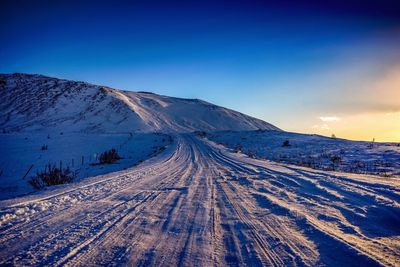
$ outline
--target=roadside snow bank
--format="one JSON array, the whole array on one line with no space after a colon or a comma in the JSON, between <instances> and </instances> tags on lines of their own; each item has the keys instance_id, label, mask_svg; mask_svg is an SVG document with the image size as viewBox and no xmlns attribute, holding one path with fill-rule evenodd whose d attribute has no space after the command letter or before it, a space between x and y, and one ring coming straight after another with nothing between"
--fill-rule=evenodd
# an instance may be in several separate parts
<instances>
[{"instance_id":1,"label":"roadside snow bank","mask_svg":"<svg viewBox=\"0 0 400 267\"><path fill-rule=\"evenodd\" d=\"M154 155L164 146L170 143L171 140L168 135L155 133L147 134L110 134L56 133L48 134L43 132L41 133L24 133L0 134L0 145L1 149L0 160L0 199L5 199L28 193L34 191L33 187L29 185L28 180L39 171L43 171L47 164L54 164L58 167L61 164L63 168L68 167L77 172L77 176L76 180L91 176L99 175L124 169L132 166ZM114 164L102 165L97 165L99 154L114 147L123 158Z\"/></svg>"}]
</instances>

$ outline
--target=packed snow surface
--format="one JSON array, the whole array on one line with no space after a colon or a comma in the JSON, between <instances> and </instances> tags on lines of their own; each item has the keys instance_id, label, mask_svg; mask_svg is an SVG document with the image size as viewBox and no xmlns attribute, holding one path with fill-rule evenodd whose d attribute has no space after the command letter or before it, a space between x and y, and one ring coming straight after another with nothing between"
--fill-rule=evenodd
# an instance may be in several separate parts
<instances>
[{"instance_id":1,"label":"packed snow surface","mask_svg":"<svg viewBox=\"0 0 400 267\"><path fill-rule=\"evenodd\" d=\"M89 178L75 184L53 188L42 193L0 202L0 265L27 266L121 266L232 266L398 266L400 262L400 179L395 177L383 178L379 176L320 171L262 160L253 159L239 153L232 153L226 148L188 134L176 136L174 144L158 155L133 168L110 174Z\"/></svg>"},{"instance_id":2,"label":"packed snow surface","mask_svg":"<svg viewBox=\"0 0 400 267\"><path fill-rule=\"evenodd\" d=\"M180 99L142 92L128 92L85 83L57 79L38 75L14 74L0 76L0 197L0 266L383 266L400 266L400 179L398 175L398 149L393 145L362 143L286 133L272 125L246 115L199 100ZM79 175L74 183L54 186L32 193L26 180L49 163L77 168ZM123 158L112 165L96 165L100 153L115 147ZM357 163L357 171L345 169ZM204 132L231 131L208 134Z\"/></svg>"}]
</instances>

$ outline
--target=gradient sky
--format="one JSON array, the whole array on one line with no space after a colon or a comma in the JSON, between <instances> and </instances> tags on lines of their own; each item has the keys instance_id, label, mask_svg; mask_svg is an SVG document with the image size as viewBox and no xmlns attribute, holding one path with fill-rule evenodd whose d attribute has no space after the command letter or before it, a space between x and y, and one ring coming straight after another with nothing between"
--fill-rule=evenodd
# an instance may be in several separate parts
<instances>
[{"instance_id":1,"label":"gradient sky","mask_svg":"<svg viewBox=\"0 0 400 267\"><path fill-rule=\"evenodd\" d=\"M400 141L400 2L392 0L335 1L131 1L2 1L0 12L0 73L36 73L68 79L81 80L127 90L143 90L177 97L200 98L271 122L284 130L329 135L359 140Z\"/></svg>"}]
</instances>

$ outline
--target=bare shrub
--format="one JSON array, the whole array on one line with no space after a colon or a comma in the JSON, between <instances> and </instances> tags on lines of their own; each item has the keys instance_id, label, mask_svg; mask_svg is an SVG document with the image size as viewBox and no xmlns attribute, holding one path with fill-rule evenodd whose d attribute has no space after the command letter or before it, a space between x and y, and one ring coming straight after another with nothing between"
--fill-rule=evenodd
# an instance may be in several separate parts
<instances>
[{"instance_id":1,"label":"bare shrub","mask_svg":"<svg viewBox=\"0 0 400 267\"><path fill-rule=\"evenodd\" d=\"M290 145L290 144L289 140L285 140L282 145L282 147L289 147Z\"/></svg>"},{"instance_id":2,"label":"bare shrub","mask_svg":"<svg viewBox=\"0 0 400 267\"><path fill-rule=\"evenodd\" d=\"M111 164L121 159L121 158L118 153L116 149L113 148L100 154L99 161L100 164Z\"/></svg>"},{"instance_id":3,"label":"bare shrub","mask_svg":"<svg viewBox=\"0 0 400 267\"><path fill-rule=\"evenodd\" d=\"M201 138L203 138L207 137L207 132L203 131L196 131L193 133Z\"/></svg>"},{"instance_id":4,"label":"bare shrub","mask_svg":"<svg viewBox=\"0 0 400 267\"><path fill-rule=\"evenodd\" d=\"M342 158L338 155L333 155L330 157L331 163L332 161L332 166L333 170L336 170L339 166L342 161Z\"/></svg>"},{"instance_id":5,"label":"bare shrub","mask_svg":"<svg viewBox=\"0 0 400 267\"><path fill-rule=\"evenodd\" d=\"M29 181L30 184L36 189L40 189L46 186L50 186L55 185L70 183L76 178L76 172L72 171L69 167L65 168L57 168L55 164L54 165L48 164L43 171L37 172L36 176L32 177Z\"/></svg>"},{"instance_id":6,"label":"bare shrub","mask_svg":"<svg viewBox=\"0 0 400 267\"><path fill-rule=\"evenodd\" d=\"M236 145L236 146L233 151L234 153L238 153L242 152L243 148L242 145Z\"/></svg>"}]
</instances>

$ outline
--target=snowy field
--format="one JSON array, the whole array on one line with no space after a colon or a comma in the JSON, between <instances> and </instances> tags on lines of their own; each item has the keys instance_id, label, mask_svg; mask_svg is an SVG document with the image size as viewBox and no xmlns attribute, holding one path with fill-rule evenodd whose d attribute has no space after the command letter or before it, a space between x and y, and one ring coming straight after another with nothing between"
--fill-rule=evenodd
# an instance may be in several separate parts
<instances>
[{"instance_id":1,"label":"snowy field","mask_svg":"<svg viewBox=\"0 0 400 267\"><path fill-rule=\"evenodd\" d=\"M62 168L68 167L77 172L77 180L87 177L121 170L132 166L156 153L160 147L167 145L170 141L168 135L158 134L93 134L71 133L60 134L60 132L54 133L41 132L43 133L24 133L0 134L0 145L1 149L0 162L0 199L4 199L27 193L34 191L34 189L27 181L38 172L44 170L47 164L55 164L58 168L61 164ZM122 159L113 164L107 165L94 165L98 162L99 154L112 148L116 148ZM42 150L42 146L47 146L47 150Z\"/></svg>"},{"instance_id":2,"label":"snowy field","mask_svg":"<svg viewBox=\"0 0 400 267\"><path fill-rule=\"evenodd\" d=\"M234 153L222 146L190 135L176 136L175 142L164 151L135 167L117 172L90 178L65 186L56 187L38 194L0 201L0 266L400 266L400 178L338 172L328 172L252 158L240 153Z\"/></svg>"},{"instance_id":3,"label":"snowy field","mask_svg":"<svg viewBox=\"0 0 400 267\"><path fill-rule=\"evenodd\" d=\"M396 144L360 142L283 132L269 123L200 100L175 98L148 93L128 92L81 82L62 80L38 75L12 74L0 76L0 130L0 266L308 266L400 266L400 147ZM68 167L77 172L76 181L35 191L28 180L49 165ZM99 155L114 147L122 158L113 164L99 166ZM214 133L203 138L200 130Z\"/></svg>"},{"instance_id":4,"label":"snowy field","mask_svg":"<svg viewBox=\"0 0 400 267\"><path fill-rule=\"evenodd\" d=\"M225 131L208 135L209 139L226 146L237 152L242 152L250 156L285 163L298 165L323 170L334 170L354 173L375 174L384 177L400 175L400 143L387 143L352 141L336 138L331 138L315 135L309 135L278 131L244 131L240 132L232 131Z\"/></svg>"}]
</instances>

